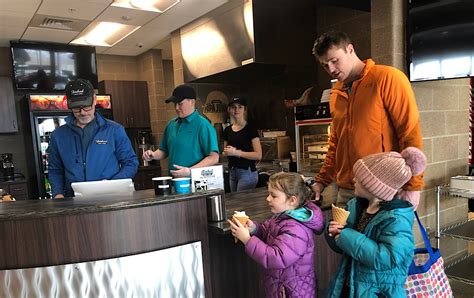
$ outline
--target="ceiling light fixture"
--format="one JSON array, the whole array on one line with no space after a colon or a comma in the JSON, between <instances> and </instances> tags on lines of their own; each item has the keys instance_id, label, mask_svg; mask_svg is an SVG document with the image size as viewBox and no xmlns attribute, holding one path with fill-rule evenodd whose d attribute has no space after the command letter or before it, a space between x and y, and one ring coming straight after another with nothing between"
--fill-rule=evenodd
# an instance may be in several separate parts
<instances>
[{"instance_id":1,"label":"ceiling light fixture","mask_svg":"<svg viewBox=\"0 0 474 298\"><path fill-rule=\"evenodd\" d=\"M96 23L92 23L78 38L71 42L73 44L81 44L99 46L110 47L114 45L141 27L139 26L135 26L122 24L118 23L108 22L100 22Z\"/></svg>"},{"instance_id":2,"label":"ceiling light fixture","mask_svg":"<svg viewBox=\"0 0 474 298\"><path fill-rule=\"evenodd\" d=\"M181 1L182 0L115 0L111 5L113 6L126 8L133 9L149 11L155 12L162 13L167 10Z\"/></svg>"}]
</instances>

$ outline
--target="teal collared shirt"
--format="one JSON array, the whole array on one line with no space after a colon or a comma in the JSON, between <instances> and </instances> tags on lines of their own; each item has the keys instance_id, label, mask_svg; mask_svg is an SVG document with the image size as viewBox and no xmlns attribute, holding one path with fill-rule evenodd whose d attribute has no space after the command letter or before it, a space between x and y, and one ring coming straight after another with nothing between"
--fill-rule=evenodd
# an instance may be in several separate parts
<instances>
[{"instance_id":1,"label":"teal collared shirt","mask_svg":"<svg viewBox=\"0 0 474 298\"><path fill-rule=\"evenodd\" d=\"M168 170L174 170L174 165L190 167L196 164L213 152L219 153L216 131L209 121L202 116L196 110L191 114L183 119L177 117L170 120L165 129L159 148L168 155Z\"/></svg>"}]
</instances>

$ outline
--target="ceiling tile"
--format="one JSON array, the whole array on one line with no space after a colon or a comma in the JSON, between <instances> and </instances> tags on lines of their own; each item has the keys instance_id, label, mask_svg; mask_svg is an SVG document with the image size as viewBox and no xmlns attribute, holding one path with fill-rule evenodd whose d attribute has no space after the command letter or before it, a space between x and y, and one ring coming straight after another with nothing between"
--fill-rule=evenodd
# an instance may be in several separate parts
<instances>
[{"instance_id":1,"label":"ceiling tile","mask_svg":"<svg viewBox=\"0 0 474 298\"><path fill-rule=\"evenodd\" d=\"M18 40L22 33L23 33L24 29L23 27L14 27L0 26L0 47L9 47L10 45L10 40Z\"/></svg>"},{"instance_id":2,"label":"ceiling tile","mask_svg":"<svg viewBox=\"0 0 474 298\"><path fill-rule=\"evenodd\" d=\"M153 20L144 26L144 28L148 28L146 29L153 28L163 30L167 30L171 32L190 22L195 19L194 17L186 16L179 16L171 14L165 13L164 13Z\"/></svg>"},{"instance_id":3,"label":"ceiling tile","mask_svg":"<svg viewBox=\"0 0 474 298\"><path fill-rule=\"evenodd\" d=\"M129 46L134 46L137 42L149 44L153 46L168 35L169 33L167 30L149 29L140 28L131 35L128 36L117 44L121 44Z\"/></svg>"},{"instance_id":4,"label":"ceiling tile","mask_svg":"<svg viewBox=\"0 0 474 298\"><path fill-rule=\"evenodd\" d=\"M213 9L218 7L228 1L224 0L183 0L179 3L162 14L146 11L133 10L119 7L108 7L114 0L0 0L0 46L9 46L9 40L34 40L50 42L68 43L79 35L80 27L75 27L70 31L52 29L37 26L32 28L34 15L42 15L47 17L77 21L82 20L88 24L92 21L112 21L130 25L142 25L142 27L113 47L96 47L97 53L102 53L118 55L127 55L131 56L138 55L152 48L156 48L160 41L168 39L171 32L185 25ZM123 21L122 16L127 16L131 18L128 22ZM143 45L140 49L137 44Z\"/></svg>"},{"instance_id":5,"label":"ceiling tile","mask_svg":"<svg viewBox=\"0 0 474 298\"><path fill-rule=\"evenodd\" d=\"M14 12L33 13L36 11L41 2L41 0L0 0L0 12Z\"/></svg>"},{"instance_id":6,"label":"ceiling tile","mask_svg":"<svg viewBox=\"0 0 474 298\"><path fill-rule=\"evenodd\" d=\"M81 0L44 0L40 8L37 13L40 14L67 18L87 20L93 20L112 3L112 0L99 0L95 1L87 0L89 1Z\"/></svg>"},{"instance_id":7,"label":"ceiling tile","mask_svg":"<svg viewBox=\"0 0 474 298\"><path fill-rule=\"evenodd\" d=\"M112 47L103 52L102 54L113 55L136 56L137 56L145 52L147 49L135 47Z\"/></svg>"},{"instance_id":8,"label":"ceiling tile","mask_svg":"<svg viewBox=\"0 0 474 298\"><path fill-rule=\"evenodd\" d=\"M110 6L95 20L102 21L113 22L126 24L130 25L141 26L143 25L152 19L160 15L160 13L147 11L142 11L134 9L129 9L120 7ZM131 18L127 21L121 17L126 17Z\"/></svg>"},{"instance_id":9,"label":"ceiling tile","mask_svg":"<svg viewBox=\"0 0 474 298\"><path fill-rule=\"evenodd\" d=\"M165 31L160 32L156 30L152 31L142 30L138 35L134 34L129 36L115 45L104 52L105 54L124 55L133 55L131 54L125 54L124 50L125 51L129 51L136 54L136 53L140 54L150 49L155 47L159 41L165 38L169 35L169 32Z\"/></svg>"},{"instance_id":10,"label":"ceiling tile","mask_svg":"<svg viewBox=\"0 0 474 298\"><path fill-rule=\"evenodd\" d=\"M23 30L27 26L33 14L29 13L20 12L16 12L0 11L0 26L10 26L14 25L16 27L23 27Z\"/></svg>"},{"instance_id":11,"label":"ceiling tile","mask_svg":"<svg viewBox=\"0 0 474 298\"><path fill-rule=\"evenodd\" d=\"M50 29L46 29L33 27L28 27L21 40L43 41L48 42L69 43L75 36L79 34L79 32L59 30Z\"/></svg>"},{"instance_id":12,"label":"ceiling tile","mask_svg":"<svg viewBox=\"0 0 474 298\"><path fill-rule=\"evenodd\" d=\"M225 0L182 0L181 2L171 8L167 12L170 14L182 16L189 16L195 18L199 17L229 1Z\"/></svg>"}]
</instances>

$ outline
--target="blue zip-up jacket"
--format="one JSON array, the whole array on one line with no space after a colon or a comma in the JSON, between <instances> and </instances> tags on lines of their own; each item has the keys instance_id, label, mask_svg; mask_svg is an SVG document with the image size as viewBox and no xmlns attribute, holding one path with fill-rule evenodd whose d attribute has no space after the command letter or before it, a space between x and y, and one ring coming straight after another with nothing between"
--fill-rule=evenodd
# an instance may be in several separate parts
<instances>
[{"instance_id":1,"label":"blue zip-up jacket","mask_svg":"<svg viewBox=\"0 0 474 298\"><path fill-rule=\"evenodd\" d=\"M413 259L415 245L412 228L414 220L414 208L410 203L396 198L389 202L385 202L379 211L372 219L362 233L354 229L358 216L363 210L363 205L367 206L367 200L362 198L354 198L348 202L347 210L351 212L347 221L347 225L342 231L337 240L329 236L326 228L325 235L329 246L335 251L344 254L339 267L330 285L328 297L340 297L341 292L345 285L346 275L346 267L350 265L350 297L406 297L404 286L408 273L408 269Z\"/></svg>"},{"instance_id":2,"label":"blue zip-up jacket","mask_svg":"<svg viewBox=\"0 0 474 298\"><path fill-rule=\"evenodd\" d=\"M121 125L105 118L96 111L95 118L97 122L97 126L88 148L83 148L81 137L73 128L74 117L72 114L65 118L66 123L53 131L48 149L48 160L49 164L48 173L53 197L58 194L63 194L67 197L72 197L74 193L71 187L71 182L78 182L133 178L137 172L138 164L138 160L124 129Z\"/></svg>"}]
</instances>

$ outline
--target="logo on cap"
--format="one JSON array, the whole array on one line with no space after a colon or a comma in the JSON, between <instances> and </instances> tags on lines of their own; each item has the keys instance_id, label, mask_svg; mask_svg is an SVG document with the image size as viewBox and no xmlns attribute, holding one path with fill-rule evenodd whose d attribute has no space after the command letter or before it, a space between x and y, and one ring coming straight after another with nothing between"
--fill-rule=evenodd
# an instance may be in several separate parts
<instances>
[{"instance_id":1,"label":"logo on cap","mask_svg":"<svg viewBox=\"0 0 474 298\"><path fill-rule=\"evenodd\" d=\"M71 95L80 96L84 94L84 89L81 89L77 90L71 90Z\"/></svg>"}]
</instances>

